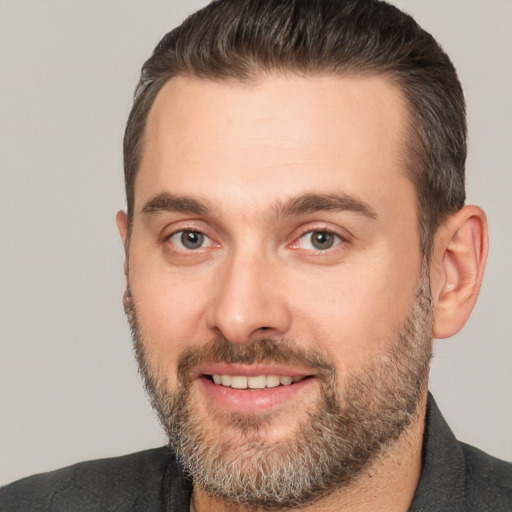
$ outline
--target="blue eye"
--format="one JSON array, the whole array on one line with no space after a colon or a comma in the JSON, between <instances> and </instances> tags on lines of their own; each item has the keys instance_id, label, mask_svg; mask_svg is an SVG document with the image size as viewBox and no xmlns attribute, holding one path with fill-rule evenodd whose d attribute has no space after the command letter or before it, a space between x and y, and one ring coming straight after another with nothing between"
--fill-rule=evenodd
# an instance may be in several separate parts
<instances>
[{"instance_id":1,"label":"blue eye","mask_svg":"<svg viewBox=\"0 0 512 512\"><path fill-rule=\"evenodd\" d=\"M169 238L173 245L182 248L189 250L195 250L210 246L212 242L210 238L202 232L191 230L183 230L175 233L171 236Z\"/></svg>"},{"instance_id":2,"label":"blue eye","mask_svg":"<svg viewBox=\"0 0 512 512\"><path fill-rule=\"evenodd\" d=\"M322 231L312 231L304 234L298 241L298 247L302 249L321 251L327 250L341 243L341 237L333 232L327 231Z\"/></svg>"}]
</instances>

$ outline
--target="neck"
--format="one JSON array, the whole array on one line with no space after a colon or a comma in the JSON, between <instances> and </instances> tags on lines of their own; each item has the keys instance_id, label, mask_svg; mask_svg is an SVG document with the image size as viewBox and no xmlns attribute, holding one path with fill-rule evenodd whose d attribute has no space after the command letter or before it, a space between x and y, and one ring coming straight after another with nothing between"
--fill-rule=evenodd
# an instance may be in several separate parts
<instances>
[{"instance_id":1,"label":"neck","mask_svg":"<svg viewBox=\"0 0 512 512\"><path fill-rule=\"evenodd\" d=\"M421 474L421 459L426 403L426 392L423 399L420 403L415 419L410 425L393 444L385 448L377 459L360 475L350 484L329 494L326 498L321 498L309 506L300 507L300 512L340 512L387 511L406 512L411 505ZM194 488L191 505L190 512L256 512L261 509L249 508L211 496L199 489Z\"/></svg>"}]
</instances>

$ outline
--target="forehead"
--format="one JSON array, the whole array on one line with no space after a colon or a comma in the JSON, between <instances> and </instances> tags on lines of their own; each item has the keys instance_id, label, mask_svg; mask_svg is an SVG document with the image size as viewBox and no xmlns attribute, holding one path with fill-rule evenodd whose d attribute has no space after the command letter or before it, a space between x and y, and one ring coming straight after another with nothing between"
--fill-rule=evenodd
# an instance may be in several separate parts
<instances>
[{"instance_id":1,"label":"forehead","mask_svg":"<svg viewBox=\"0 0 512 512\"><path fill-rule=\"evenodd\" d=\"M390 193L396 184L411 189L402 166L407 130L407 110L402 92L384 77L334 76L301 77L270 75L253 82L219 81L181 77L172 78L160 91L151 110L146 127L144 151L135 187L135 213L153 196L166 190L174 194L192 195L218 202L238 200L254 207L272 200L285 200L289 196L311 192L329 193L334 191L359 196L382 196Z\"/></svg>"}]
</instances>

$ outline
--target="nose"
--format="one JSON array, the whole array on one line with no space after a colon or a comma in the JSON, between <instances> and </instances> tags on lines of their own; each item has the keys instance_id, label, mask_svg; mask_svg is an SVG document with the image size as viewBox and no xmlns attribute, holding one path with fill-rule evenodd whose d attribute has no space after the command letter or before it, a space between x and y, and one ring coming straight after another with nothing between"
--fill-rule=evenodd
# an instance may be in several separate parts
<instances>
[{"instance_id":1,"label":"nose","mask_svg":"<svg viewBox=\"0 0 512 512\"><path fill-rule=\"evenodd\" d=\"M234 256L217 270L209 315L209 327L217 334L221 334L232 343L239 344L245 344L262 337L283 337L290 327L291 321L291 314L287 303L286 290L278 284L283 280L279 274L279 265L268 260L261 256L240 254Z\"/></svg>"}]
</instances>

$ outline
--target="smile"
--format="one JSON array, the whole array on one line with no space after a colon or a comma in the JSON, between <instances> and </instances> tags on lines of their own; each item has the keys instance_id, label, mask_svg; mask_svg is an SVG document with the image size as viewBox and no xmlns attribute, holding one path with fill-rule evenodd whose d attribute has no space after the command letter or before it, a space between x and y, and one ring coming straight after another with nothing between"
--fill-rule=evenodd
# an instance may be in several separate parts
<instances>
[{"instance_id":1,"label":"smile","mask_svg":"<svg viewBox=\"0 0 512 512\"><path fill-rule=\"evenodd\" d=\"M313 391L318 382L314 374L302 370L287 368L283 366L258 364L253 365L218 363L210 363L198 369L195 379L199 387L207 398L208 408L213 406L215 415L221 411L242 414L258 414L278 406L283 407L286 403L290 406L297 398Z\"/></svg>"},{"instance_id":2,"label":"smile","mask_svg":"<svg viewBox=\"0 0 512 512\"><path fill-rule=\"evenodd\" d=\"M257 389L274 388L280 386L287 386L300 381L304 377L298 377L271 375L245 376L243 375L224 375L214 374L210 376L214 383L221 386L234 388L235 389Z\"/></svg>"}]
</instances>

